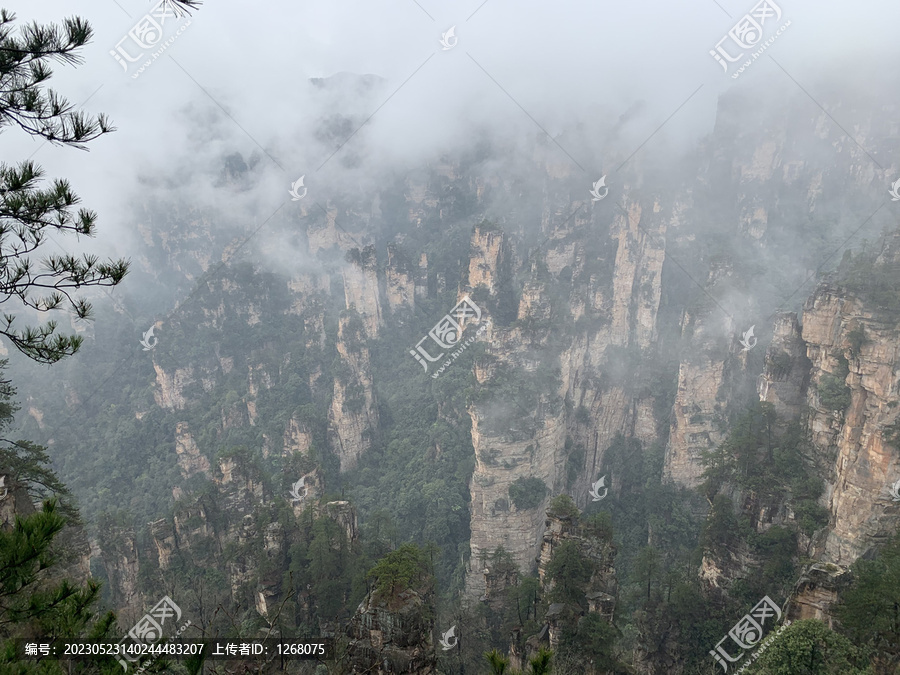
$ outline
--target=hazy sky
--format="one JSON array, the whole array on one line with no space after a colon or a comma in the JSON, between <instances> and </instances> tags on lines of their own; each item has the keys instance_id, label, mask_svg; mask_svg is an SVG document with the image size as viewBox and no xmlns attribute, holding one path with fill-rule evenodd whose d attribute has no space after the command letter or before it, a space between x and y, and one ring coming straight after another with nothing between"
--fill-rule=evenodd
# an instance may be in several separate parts
<instances>
[{"instance_id":1,"label":"hazy sky","mask_svg":"<svg viewBox=\"0 0 900 675\"><path fill-rule=\"evenodd\" d=\"M814 97L840 63L853 60L860 82L879 70L896 68L896 27L900 25L900 3L889 1L858 3L778 1L783 22L792 24L737 81L727 76L708 53L755 4L744 0L698 0L691 2L539 2L535 0L421 0L246 3L233 0L207 0L173 44L136 80L128 75L109 53L155 4L136 0L4 2L20 19L50 22L75 13L91 22L96 32L80 67L56 65L51 85L89 112L107 112L119 131L91 144L91 153L52 147L9 127L0 136L4 162L34 156L51 177L67 176L87 206L100 212L100 238L120 255L132 255L139 246L128 211L133 204L155 198L142 179L174 180L182 197L204 206L233 199L212 187L225 154L261 153L260 180L252 195L241 196L249 218L265 218L287 199L289 184L304 173L311 191L319 180L341 181L340 156L365 147L375 150L380 161L403 167L434 159L440 152L464 146L480 126L510 135L547 131L554 136L575 120L609 130L630 109L615 151L624 157L638 148L649 159L667 143L692 140L712 129L717 97L728 88L795 81ZM330 151L307 140L314 121L336 104L372 120L319 172ZM369 73L386 78L383 87L368 99L341 104L312 92L307 80L340 72ZM443 51L439 39L455 25L456 46ZM163 38L170 38L187 19L167 19ZM575 161L586 161L579 148L567 148Z\"/></svg>"}]
</instances>

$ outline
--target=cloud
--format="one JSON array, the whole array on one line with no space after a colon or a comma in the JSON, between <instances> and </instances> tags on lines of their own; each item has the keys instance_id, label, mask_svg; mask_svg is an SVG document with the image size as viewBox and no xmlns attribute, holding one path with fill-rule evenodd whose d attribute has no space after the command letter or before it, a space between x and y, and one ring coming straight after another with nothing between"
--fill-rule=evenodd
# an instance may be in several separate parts
<instances>
[{"instance_id":1,"label":"cloud","mask_svg":"<svg viewBox=\"0 0 900 675\"><path fill-rule=\"evenodd\" d=\"M896 51L892 27L900 17L900 6L886 1L848 9L845 3L829 2L808 6L779 2L792 27L736 82L723 74L708 52L753 4L735 0L691 4L648 2L627 4L490 0L448 4L437 0L309 3L278 2L250 8L238 0L208 0L165 53L136 80L127 76L109 53L153 3L95 0L77 8L96 30L81 67L56 65L52 85L89 112L108 112L119 131L92 144L90 154L42 144L9 127L1 134L6 161L34 155L51 176L68 176L86 205L101 213L95 251L137 256L148 243L137 231L139 206L149 203L181 203L226 214L220 227L247 227L268 217L287 201L289 184L305 173L311 195L359 194L381 186L397 172L407 172L490 137L498 146L514 146L546 132L560 144L549 147L561 163L578 163L591 181L632 155L634 164L646 167L688 150L713 129L718 96L739 87L807 88L812 97L828 88L830 75L867 83L865 72L890 69ZM221 185L224 158L236 153L255 161L252 182L243 191ZM11 3L20 21L57 21L73 12L65 0L49 0L39 5ZM457 46L443 52L438 39L451 26L456 26ZM497 171L515 170L513 157L507 166L500 157ZM867 63L849 59L865 49Z\"/></svg>"}]
</instances>

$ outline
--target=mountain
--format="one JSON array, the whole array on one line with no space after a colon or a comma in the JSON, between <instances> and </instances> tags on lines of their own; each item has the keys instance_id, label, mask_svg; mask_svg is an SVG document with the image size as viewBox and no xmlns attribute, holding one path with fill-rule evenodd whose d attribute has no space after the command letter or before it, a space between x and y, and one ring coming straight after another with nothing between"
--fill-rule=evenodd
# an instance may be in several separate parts
<instances>
[{"instance_id":1,"label":"mountain","mask_svg":"<svg viewBox=\"0 0 900 675\"><path fill-rule=\"evenodd\" d=\"M900 236L888 190L896 175L897 101L885 92L875 105L834 88L815 104L800 91L749 85L721 96L714 130L687 155L656 163L650 155L591 157L589 176L559 151L589 147L580 128L550 139L537 132L513 146L486 137L420 166L385 169L373 186L319 186L248 240L255 227L159 197L143 205L139 228L146 250L135 277L190 291L158 315L159 295L143 303L140 288L103 304L80 356L19 388L27 412L20 432L51 447L59 474L78 498L97 548L111 606L135 619L166 590L204 630L220 629L214 606L230 607L243 630L340 637L353 672L428 672L481 662L481 652L500 646L518 667L549 645L573 672L687 673L718 667L708 653L736 620L767 595L792 619L835 621L833 610L854 561L872 557L897 531L900 513L889 489L900 476L898 369L900 365ZM368 569L408 540L424 545L433 574L377 591ZM260 158L223 156L222 191L252 188ZM380 87L378 78L344 75L312 82L337 99ZM318 141L341 137L356 118L336 113L323 119ZM459 648L437 651L436 636L458 624ZM350 168L374 161L363 135ZM153 324L159 343L141 350L138 337ZM604 175L609 195L595 200L589 190ZM608 491L598 500L590 489L603 476ZM849 136L828 111L853 122ZM302 498L291 493L303 477Z\"/></svg>"}]
</instances>

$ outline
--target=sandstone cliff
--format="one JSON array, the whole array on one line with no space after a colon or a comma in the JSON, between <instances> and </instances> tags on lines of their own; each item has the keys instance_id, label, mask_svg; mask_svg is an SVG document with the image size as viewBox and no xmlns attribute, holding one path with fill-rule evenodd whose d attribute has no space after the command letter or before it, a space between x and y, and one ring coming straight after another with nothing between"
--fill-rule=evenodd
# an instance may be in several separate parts
<instances>
[{"instance_id":1,"label":"sandstone cliff","mask_svg":"<svg viewBox=\"0 0 900 675\"><path fill-rule=\"evenodd\" d=\"M428 599L411 589L399 593L394 601L389 603L370 594L359 606L350 623L347 633L351 639L349 650L350 672L355 674L370 673L381 675L392 673L408 673L412 675L432 675L437 672L434 648L432 641L433 621L427 618L430 613Z\"/></svg>"},{"instance_id":2,"label":"sandstone cliff","mask_svg":"<svg viewBox=\"0 0 900 675\"><path fill-rule=\"evenodd\" d=\"M333 397L329 413L329 429L332 447L340 459L341 470L353 469L362 454L371 447L372 439L378 428L378 415L369 359L369 352L359 327L358 315L348 313L341 316L338 331L337 349L341 363L341 371L335 376Z\"/></svg>"}]
</instances>

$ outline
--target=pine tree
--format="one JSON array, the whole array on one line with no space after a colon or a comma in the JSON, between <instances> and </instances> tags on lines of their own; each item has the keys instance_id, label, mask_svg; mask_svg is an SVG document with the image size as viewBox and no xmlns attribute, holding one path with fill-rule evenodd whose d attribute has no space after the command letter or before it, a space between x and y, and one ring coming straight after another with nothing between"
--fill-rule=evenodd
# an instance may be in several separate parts
<instances>
[{"instance_id":1,"label":"pine tree","mask_svg":"<svg viewBox=\"0 0 900 675\"><path fill-rule=\"evenodd\" d=\"M67 180L57 179L48 187L40 187L45 172L32 161L24 161L15 166L0 161L0 304L15 297L23 307L42 313L68 307L81 320L91 316L91 305L76 292L88 286L116 286L128 273L129 263L123 259L102 262L94 255L49 254L38 260L37 255L49 235L72 233L89 237L96 234L96 213L82 208L75 212L74 208L80 201ZM51 61L74 65L82 62L78 52L92 38L92 28L84 19L77 17L65 18L61 25L30 23L14 31L15 14L0 8L0 134L7 127L16 127L28 134L55 144L86 150L86 144L115 130L106 116L89 117L45 85L52 75ZM15 315L6 313L0 321L0 331L20 352L40 363L53 363L76 352L82 343L81 336L56 333L57 323L52 320L37 326L18 327ZM169 6L178 14L199 6L199 0L169 0Z\"/></svg>"},{"instance_id":2,"label":"pine tree","mask_svg":"<svg viewBox=\"0 0 900 675\"><path fill-rule=\"evenodd\" d=\"M510 660L502 655L497 649L493 650L484 654L490 666L492 675L505 675L507 669L509 665Z\"/></svg>"},{"instance_id":3,"label":"pine tree","mask_svg":"<svg viewBox=\"0 0 900 675\"><path fill-rule=\"evenodd\" d=\"M57 179L48 187L39 187L44 171L30 160L13 166L0 161L0 303L15 297L24 307L44 313L68 306L79 319L87 319L91 313L91 304L75 293L86 286L114 286L121 282L129 269L126 260L101 261L94 255L49 254L39 261L33 257L51 234L73 233L90 237L95 234L97 214L86 209L73 210L80 200L66 180ZM62 26L32 23L24 26L14 35L15 14L0 9L0 132L11 126L55 144L86 149L86 144L115 129L103 114L91 119L44 84L53 75L48 63L54 60L67 64L79 64L78 50L90 40L93 30L84 19L74 17L64 20ZM39 326L15 327L16 315L6 313L0 321L0 334L5 335L20 352L41 363L53 363L78 351L82 337L56 333L57 324L52 319Z\"/></svg>"},{"instance_id":4,"label":"pine tree","mask_svg":"<svg viewBox=\"0 0 900 675\"><path fill-rule=\"evenodd\" d=\"M530 667L530 671L529 675L550 675L551 671L551 661L553 654L552 650L541 648L536 656L529 661Z\"/></svg>"},{"instance_id":5,"label":"pine tree","mask_svg":"<svg viewBox=\"0 0 900 675\"><path fill-rule=\"evenodd\" d=\"M851 586L841 594L841 602L836 608L836 615L845 631L856 645L862 645L876 649L881 657L895 668L900 668L900 537L895 537L884 546L873 560L859 559L852 566L855 578Z\"/></svg>"},{"instance_id":6,"label":"pine tree","mask_svg":"<svg viewBox=\"0 0 900 675\"><path fill-rule=\"evenodd\" d=\"M867 665L864 651L855 646L850 640L831 630L820 621L813 619L795 621L773 640L772 644L761 655L745 672L749 675L871 675L874 671Z\"/></svg>"},{"instance_id":7,"label":"pine tree","mask_svg":"<svg viewBox=\"0 0 900 675\"><path fill-rule=\"evenodd\" d=\"M537 655L530 659L529 664L530 668L526 675L550 675L552 671L551 661L553 656L553 651L541 647ZM483 655L488 662L491 675L523 675L517 671L507 671L511 660L503 655L495 649Z\"/></svg>"},{"instance_id":8,"label":"pine tree","mask_svg":"<svg viewBox=\"0 0 900 675\"><path fill-rule=\"evenodd\" d=\"M66 518L59 513L57 500L51 499L44 502L42 510L23 518L18 516L11 531L0 531L0 640L0 672L22 674L41 673L61 675L66 672L60 659L51 656L37 661L23 661L16 653L12 638L30 638L52 643L60 640L101 639L114 642L115 617L112 611L98 617L95 608L100 592L100 584L92 580L82 587L66 580L53 585L45 584L46 574L56 560L52 546L53 540L66 524ZM110 656L96 662L80 662L79 673L111 673L120 668Z\"/></svg>"}]
</instances>

